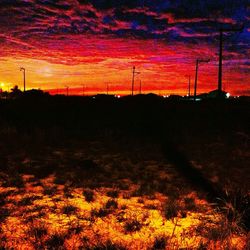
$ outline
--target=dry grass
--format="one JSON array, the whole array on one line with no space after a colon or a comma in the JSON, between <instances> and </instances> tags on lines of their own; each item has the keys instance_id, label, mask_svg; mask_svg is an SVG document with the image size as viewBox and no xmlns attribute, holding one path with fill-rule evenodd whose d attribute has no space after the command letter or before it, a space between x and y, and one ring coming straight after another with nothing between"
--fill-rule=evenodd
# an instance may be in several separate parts
<instances>
[{"instance_id":1,"label":"dry grass","mask_svg":"<svg viewBox=\"0 0 250 250\"><path fill-rule=\"evenodd\" d=\"M215 249L221 246L227 249L243 249L249 246L249 237L241 224L243 212L240 214L232 210L228 202L224 204L227 212L215 210L213 206L206 201L204 193L196 193L178 174L173 166L165 161L156 145L140 145L122 152L114 143L102 143L98 141L89 141L80 146L69 148L47 148L39 158L37 154L29 155L23 151L21 160L9 155L13 171L1 170L0 181L0 248L7 249L17 248L36 249L176 249L184 248L191 249ZM21 174L17 171L20 161L23 165Z\"/></svg>"}]
</instances>

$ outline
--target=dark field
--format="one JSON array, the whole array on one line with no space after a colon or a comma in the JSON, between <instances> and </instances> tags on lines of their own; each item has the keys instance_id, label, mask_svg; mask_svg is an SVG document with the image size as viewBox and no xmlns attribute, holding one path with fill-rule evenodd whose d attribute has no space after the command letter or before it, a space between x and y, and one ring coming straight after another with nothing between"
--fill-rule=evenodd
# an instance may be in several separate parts
<instances>
[{"instance_id":1,"label":"dark field","mask_svg":"<svg viewBox=\"0 0 250 250\"><path fill-rule=\"evenodd\" d=\"M1 135L0 148L0 248L8 249L172 249L246 249L250 247L249 225L250 155L250 112L248 100L209 100L201 102L179 101L165 99L152 95L145 96L125 97L120 99L109 96L84 97L42 96L28 96L17 99L0 101L0 131Z\"/></svg>"}]
</instances>

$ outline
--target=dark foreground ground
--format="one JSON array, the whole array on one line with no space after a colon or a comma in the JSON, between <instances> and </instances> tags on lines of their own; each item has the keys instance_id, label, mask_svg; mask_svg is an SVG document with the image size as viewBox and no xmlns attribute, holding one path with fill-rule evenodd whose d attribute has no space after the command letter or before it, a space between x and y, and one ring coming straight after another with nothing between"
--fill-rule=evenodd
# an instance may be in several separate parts
<instances>
[{"instance_id":1,"label":"dark foreground ground","mask_svg":"<svg viewBox=\"0 0 250 250\"><path fill-rule=\"evenodd\" d=\"M169 249L189 248L212 249L216 248L241 249L249 247L249 232L250 144L250 115L249 102L245 100L205 101L196 103L185 101L172 101L151 95L117 99L112 97L83 98L79 97L29 97L12 100L0 100L0 209L0 247L5 248L52 249Z\"/></svg>"}]
</instances>

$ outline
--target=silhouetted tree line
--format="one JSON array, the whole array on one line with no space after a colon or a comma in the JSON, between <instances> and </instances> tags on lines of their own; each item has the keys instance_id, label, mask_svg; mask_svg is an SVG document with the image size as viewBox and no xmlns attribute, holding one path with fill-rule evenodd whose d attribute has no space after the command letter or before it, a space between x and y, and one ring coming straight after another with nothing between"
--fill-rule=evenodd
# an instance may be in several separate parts
<instances>
[{"instance_id":1,"label":"silhouetted tree line","mask_svg":"<svg viewBox=\"0 0 250 250\"><path fill-rule=\"evenodd\" d=\"M47 92L45 92L39 89L33 89L24 91L26 92L21 91L17 85L15 85L11 90L10 92L6 91L2 91L0 94L0 97L6 99L11 98L9 99L13 99L25 97L35 97L33 98L40 97L49 96L49 93Z\"/></svg>"}]
</instances>

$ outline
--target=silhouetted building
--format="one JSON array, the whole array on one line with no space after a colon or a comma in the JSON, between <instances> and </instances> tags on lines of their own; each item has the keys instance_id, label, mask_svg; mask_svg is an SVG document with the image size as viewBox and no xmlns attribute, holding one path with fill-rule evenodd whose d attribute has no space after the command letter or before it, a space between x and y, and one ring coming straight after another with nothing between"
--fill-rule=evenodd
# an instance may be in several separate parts
<instances>
[{"instance_id":1,"label":"silhouetted building","mask_svg":"<svg viewBox=\"0 0 250 250\"><path fill-rule=\"evenodd\" d=\"M221 91L217 89L215 90L214 90L208 93L207 98L222 99L227 99L228 97L228 93L224 91Z\"/></svg>"}]
</instances>

